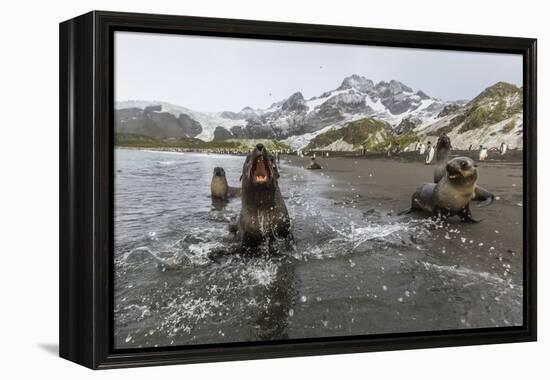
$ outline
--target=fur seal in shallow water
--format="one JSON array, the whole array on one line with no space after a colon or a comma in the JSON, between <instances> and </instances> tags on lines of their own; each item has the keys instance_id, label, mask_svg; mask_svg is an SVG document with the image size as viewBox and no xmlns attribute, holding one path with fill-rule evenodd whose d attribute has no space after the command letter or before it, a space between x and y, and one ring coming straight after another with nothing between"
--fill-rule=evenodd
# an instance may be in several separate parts
<instances>
[{"instance_id":1,"label":"fur seal in shallow water","mask_svg":"<svg viewBox=\"0 0 550 380\"><path fill-rule=\"evenodd\" d=\"M409 213L416 210L421 210L429 212L436 216L446 217L456 215L460 216L463 221L471 223L476 223L480 221L473 218L470 209L469 205L471 201L477 201L481 202L478 207L487 206L491 204L495 198L494 195L477 185L478 174L474 161L466 157L458 157L451 160L447 163L445 176L437 183L425 183L417 188L416 192L412 196L410 209L404 211L399 214Z\"/></svg>"},{"instance_id":2,"label":"fur seal in shallow water","mask_svg":"<svg viewBox=\"0 0 550 380\"><path fill-rule=\"evenodd\" d=\"M438 138L436 145L435 159L436 161L436 167L434 170L434 183L438 183L445 175L446 171L446 165L448 161L451 150L451 141L449 137L444 134Z\"/></svg>"},{"instance_id":3,"label":"fur seal in shallow water","mask_svg":"<svg viewBox=\"0 0 550 380\"><path fill-rule=\"evenodd\" d=\"M227 200L228 198L240 196L240 188L236 187L232 187L228 185L224 169L221 167L215 167L213 173L211 184L211 196L216 199Z\"/></svg>"},{"instance_id":4,"label":"fur seal in shallow water","mask_svg":"<svg viewBox=\"0 0 550 380\"><path fill-rule=\"evenodd\" d=\"M253 151L246 157L241 178L241 193L242 205L237 224L233 229L243 247L255 247L266 241L270 242L276 239L285 239L292 240L289 215L278 185L279 172L272 154L261 144L257 144Z\"/></svg>"}]
</instances>

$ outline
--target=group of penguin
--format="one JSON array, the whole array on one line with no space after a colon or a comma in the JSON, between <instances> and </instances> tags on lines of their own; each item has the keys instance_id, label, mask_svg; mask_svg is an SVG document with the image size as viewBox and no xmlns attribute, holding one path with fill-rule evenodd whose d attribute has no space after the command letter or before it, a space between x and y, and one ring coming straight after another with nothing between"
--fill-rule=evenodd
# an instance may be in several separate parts
<instances>
[{"instance_id":1,"label":"group of penguin","mask_svg":"<svg viewBox=\"0 0 550 380\"><path fill-rule=\"evenodd\" d=\"M418 151L420 155L425 155L425 164L430 165L434 158L435 152L435 148L429 140L426 147L423 143L417 142L415 146L415 151ZM486 145L480 145L479 156L479 161L485 161L488 157L488 149ZM502 142L498 150L499 150L500 155L504 155L508 151L508 146L506 143ZM472 143L469 148L470 152L473 147Z\"/></svg>"}]
</instances>

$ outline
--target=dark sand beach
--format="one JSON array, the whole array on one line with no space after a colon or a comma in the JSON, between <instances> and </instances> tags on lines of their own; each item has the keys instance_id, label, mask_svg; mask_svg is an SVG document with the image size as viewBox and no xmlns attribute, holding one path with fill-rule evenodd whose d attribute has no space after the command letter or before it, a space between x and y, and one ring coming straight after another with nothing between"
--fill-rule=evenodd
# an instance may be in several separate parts
<instances>
[{"instance_id":1,"label":"dark sand beach","mask_svg":"<svg viewBox=\"0 0 550 380\"><path fill-rule=\"evenodd\" d=\"M471 207L474 217L483 221L478 224L463 224L457 217L451 218L442 223L443 228L434 230L432 240L439 249L432 252L446 250L446 254L442 254L440 258L450 264L461 265L473 270L508 276L521 285L522 273L522 242L523 184L522 173L523 167L520 161L493 161L478 162L479 179L478 184L493 193L497 198L493 204L487 207L477 207L472 202ZM391 215L401 219L414 219L429 218L427 214L417 213L397 217L398 212L410 207L410 198L417 186L424 182L432 182L435 165L425 165L415 152L402 157L384 158L379 155L374 157L319 157L315 160L322 166L322 170L315 171L321 175L337 181L338 186L325 188L325 195L336 202L353 199L355 208L363 210L367 219L370 212ZM311 157L288 157L286 162L291 165L307 167L311 161ZM456 238L445 239L449 229L458 230ZM468 240L463 244L457 244L456 240L459 236ZM514 269L509 271L502 263L509 263Z\"/></svg>"},{"instance_id":2,"label":"dark sand beach","mask_svg":"<svg viewBox=\"0 0 550 380\"><path fill-rule=\"evenodd\" d=\"M355 265L349 276L350 289L357 283L368 283L372 293L363 295L368 301L353 312L368 320L367 327L370 332L492 327L522 324L522 215L523 211L522 188L522 163L513 158L522 157L521 153L513 155L511 162L499 158L479 163L479 184L495 194L498 198L491 206L483 208L472 207L473 216L484 221L478 224L464 224L456 217L417 229L411 232L409 239L386 250L373 251L360 258L354 257ZM340 157L315 159L324 168L315 172L334 181L336 185L324 189L322 193L336 205L344 203L363 212L364 218L427 222L431 217L421 213L397 216L398 212L409 207L411 195L419 184L432 181L434 165L425 165L415 152L389 159L380 155L373 157ZM287 157L286 164L305 168L311 161L311 157ZM348 265L345 260L339 264L337 260L332 265ZM471 152L458 152L467 155L476 156ZM343 300L342 307L350 307L348 303ZM385 262L385 267L380 266L380 261ZM388 259L396 254L395 260ZM378 260L379 255L387 257Z\"/></svg>"}]
</instances>

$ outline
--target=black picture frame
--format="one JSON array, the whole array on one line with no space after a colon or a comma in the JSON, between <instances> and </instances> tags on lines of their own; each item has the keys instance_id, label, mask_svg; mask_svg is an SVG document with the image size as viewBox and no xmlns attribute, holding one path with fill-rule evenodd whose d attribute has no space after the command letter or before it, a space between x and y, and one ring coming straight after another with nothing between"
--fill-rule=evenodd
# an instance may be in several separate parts
<instances>
[{"instance_id":1,"label":"black picture frame","mask_svg":"<svg viewBox=\"0 0 550 380\"><path fill-rule=\"evenodd\" d=\"M60 236L60 356L93 369L268 358L437 347L535 341L537 336L537 275L536 271L537 213L536 143L537 121L536 39L411 31L226 19L93 11L60 24ZM524 134L523 233L524 323L519 327L510 327L309 339L137 349L113 350L113 114L113 35L115 31L133 31L275 40L326 42L330 43L523 54Z\"/></svg>"}]
</instances>

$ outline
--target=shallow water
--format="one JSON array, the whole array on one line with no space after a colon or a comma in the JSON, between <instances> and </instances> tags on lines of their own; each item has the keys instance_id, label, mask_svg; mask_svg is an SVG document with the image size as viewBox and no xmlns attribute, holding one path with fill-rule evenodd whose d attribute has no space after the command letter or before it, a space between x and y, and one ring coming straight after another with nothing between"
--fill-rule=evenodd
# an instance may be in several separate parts
<instances>
[{"instance_id":1,"label":"shallow water","mask_svg":"<svg viewBox=\"0 0 550 380\"><path fill-rule=\"evenodd\" d=\"M279 254L250 257L228 254L211 259L209 253L229 250L233 241L227 225L240 213L240 199L233 199L224 204L213 204L209 196L211 175L214 167L223 165L230 185L237 185L244 157L185 153L174 153L116 149L115 225L115 344L117 348L142 347L368 334L521 325L522 287L509 272L522 269L503 265L486 267L464 257L473 256L473 244L460 226L423 219L397 217L373 206L350 187L337 200L327 195L327 190L345 186L316 171L309 171L281 162L280 186L291 217L296 246Z\"/></svg>"}]
</instances>

